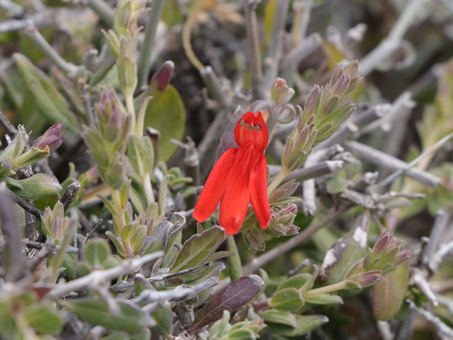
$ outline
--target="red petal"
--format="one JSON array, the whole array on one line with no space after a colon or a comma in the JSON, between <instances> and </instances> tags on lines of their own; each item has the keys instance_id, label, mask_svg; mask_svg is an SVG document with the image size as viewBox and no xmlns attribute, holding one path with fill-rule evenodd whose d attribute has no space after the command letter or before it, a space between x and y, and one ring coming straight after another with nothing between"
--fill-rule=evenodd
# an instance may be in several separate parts
<instances>
[{"instance_id":1,"label":"red petal","mask_svg":"<svg viewBox=\"0 0 453 340\"><path fill-rule=\"evenodd\" d=\"M230 235L237 233L244 219L247 212L250 199L250 164L256 154L254 148L241 147L238 152L230 173L225 181L227 186L220 205L220 225L225 229L227 234Z\"/></svg>"},{"instance_id":2,"label":"red petal","mask_svg":"<svg viewBox=\"0 0 453 340\"><path fill-rule=\"evenodd\" d=\"M210 174L194 209L193 216L198 222L202 222L208 219L214 211L222 198L226 188L226 179L230 171L231 167L234 163L236 158L236 155L239 150L238 148L230 148L221 156L215 165Z\"/></svg>"},{"instance_id":3,"label":"red petal","mask_svg":"<svg viewBox=\"0 0 453 340\"><path fill-rule=\"evenodd\" d=\"M261 158L258 164L254 169L252 168L250 180L250 196L252 205L258 219L260 225L263 229L267 227L269 223L270 219L270 209L267 192L267 165L266 160L264 155L261 155Z\"/></svg>"}]
</instances>

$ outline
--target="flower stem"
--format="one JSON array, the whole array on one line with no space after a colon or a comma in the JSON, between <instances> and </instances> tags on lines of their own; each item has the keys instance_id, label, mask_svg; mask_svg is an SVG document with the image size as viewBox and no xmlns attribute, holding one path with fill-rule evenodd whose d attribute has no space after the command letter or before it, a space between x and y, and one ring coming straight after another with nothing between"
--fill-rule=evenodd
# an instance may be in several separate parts
<instances>
[{"instance_id":1,"label":"flower stem","mask_svg":"<svg viewBox=\"0 0 453 340\"><path fill-rule=\"evenodd\" d=\"M227 247L228 251L232 252L233 254L229 256L228 256L227 260L228 264L228 270L231 281L238 279L243 276L242 267L242 266L237 246L236 245L235 240L233 235L229 235L227 238Z\"/></svg>"},{"instance_id":2,"label":"flower stem","mask_svg":"<svg viewBox=\"0 0 453 340\"><path fill-rule=\"evenodd\" d=\"M283 166L282 169L280 171L271 183L268 188L268 196L274 191L287 175L287 171Z\"/></svg>"},{"instance_id":3,"label":"flower stem","mask_svg":"<svg viewBox=\"0 0 453 340\"><path fill-rule=\"evenodd\" d=\"M303 297L305 298L318 295L323 294L329 293L341 290L346 289L346 281L342 281L337 283L323 287L322 287L308 291L303 293Z\"/></svg>"}]
</instances>

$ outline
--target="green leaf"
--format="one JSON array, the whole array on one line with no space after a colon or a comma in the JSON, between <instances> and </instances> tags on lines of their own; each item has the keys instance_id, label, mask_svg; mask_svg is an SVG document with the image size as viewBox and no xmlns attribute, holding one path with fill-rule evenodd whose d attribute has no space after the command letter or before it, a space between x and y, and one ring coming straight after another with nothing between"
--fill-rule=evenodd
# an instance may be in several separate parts
<instances>
[{"instance_id":1,"label":"green leaf","mask_svg":"<svg viewBox=\"0 0 453 340\"><path fill-rule=\"evenodd\" d=\"M13 187L9 187L15 194L22 198L27 199L39 199L50 196L54 195L60 191L61 187L57 179L49 175L42 173L38 173L26 179L19 180L16 182L22 186L23 190L18 189Z\"/></svg>"},{"instance_id":2,"label":"green leaf","mask_svg":"<svg viewBox=\"0 0 453 340\"><path fill-rule=\"evenodd\" d=\"M88 264L94 268L98 268L101 267L103 262L107 260L111 253L110 247L106 241L102 239L92 239L88 241L83 250L84 257Z\"/></svg>"},{"instance_id":3,"label":"green leaf","mask_svg":"<svg viewBox=\"0 0 453 340\"><path fill-rule=\"evenodd\" d=\"M213 324L210 329L209 334L210 338L214 339L216 338L220 338L225 335L229 333L228 332L231 328L231 326L229 322L230 318L230 312L226 310L224 310L223 314L222 319L221 319Z\"/></svg>"},{"instance_id":4,"label":"green leaf","mask_svg":"<svg viewBox=\"0 0 453 340\"><path fill-rule=\"evenodd\" d=\"M127 153L129 162L131 166L139 177L143 179L147 173L148 175L152 170L154 158L152 145L150 140L148 137L144 137L140 138L131 134L129 142Z\"/></svg>"},{"instance_id":5,"label":"green leaf","mask_svg":"<svg viewBox=\"0 0 453 340\"><path fill-rule=\"evenodd\" d=\"M39 332L45 334L55 333L60 332L63 325L63 320L60 314L49 306L40 304L33 304L28 306L25 310L25 316L27 320L31 325L34 328Z\"/></svg>"},{"instance_id":6,"label":"green leaf","mask_svg":"<svg viewBox=\"0 0 453 340\"><path fill-rule=\"evenodd\" d=\"M179 253L177 259L170 269L170 272L175 272L196 266L205 262L210 257L223 241L225 237L224 230L220 227L214 226L200 234L194 235L184 243L183 247Z\"/></svg>"},{"instance_id":7,"label":"green leaf","mask_svg":"<svg viewBox=\"0 0 453 340\"><path fill-rule=\"evenodd\" d=\"M180 10L179 6L179 2L176 0L166 0L165 3L162 14L161 19L166 23L168 27L172 28L175 26L183 23L184 18Z\"/></svg>"},{"instance_id":8,"label":"green leaf","mask_svg":"<svg viewBox=\"0 0 453 340\"><path fill-rule=\"evenodd\" d=\"M229 256L234 254L230 251L220 251L213 253L206 261L207 263L210 262L218 260Z\"/></svg>"},{"instance_id":9,"label":"green leaf","mask_svg":"<svg viewBox=\"0 0 453 340\"><path fill-rule=\"evenodd\" d=\"M264 282L257 275L251 275L249 276L245 276L230 283L215 296L198 312L192 325L187 331L191 333L200 328L208 325L222 318L225 310L232 312L243 306L250 301L260 292L264 285Z\"/></svg>"},{"instance_id":10,"label":"green leaf","mask_svg":"<svg viewBox=\"0 0 453 340\"><path fill-rule=\"evenodd\" d=\"M326 56L329 68L330 69L334 69L339 62L345 59L344 55L338 49L334 44L326 40L322 40L322 48Z\"/></svg>"},{"instance_id":11,"label":"green leaf","mask_svg":"<svg viewBox=\"0 0 453 340\"><path fill-rule=\"evenodd\" d=\"M130 242L134 252L138 252L141 248L143 244L147 231L147 227L144 225L138 225L140 226L136 226L132 237Z\"/></svg>"},{"instance_id":12,"label":"green leaf","mask_svg":"<svg viewBox=\"0 0 453 340\"><path fill-rule=\"evenodd\" d=\"M340 296L336 295L326 294L321 294L317 295L305 298L305 302L308 303L321 305L330 304L343 304L343 300Z\"/></svg>"},{"instance_id":13,"label":"green leaf","mask_svg":"<svg viewBox=\"0 0 453 340\"><path fill-rule=\"evenodd\" d=\"M134 333L139 329L151 325L152 321L148 315L133 305L124 301L117 300L120 311L117 315L110 311L107 303L103 300L95 298L90 298L86 299L80 299L66 303L69 310L79 315L83 320L95 325L99 325L113 330L124 331L130 333Z\"/></svg>"},{"instance_id":14,"label":"green leaf","mask_svg":"<svg viewBox=\"0 0 453 340\"><path fill-rule=\"evenodd\" d=\"M374 285L372 293L372 301L374 316L376 320L386 321L394 317L400 309L407 292L409 275L407 263L404 263L395 270L384 276L385 280L377 283Z\"/></svg>"},{"instance_id":15,"label":"green leaf","mask_svg":"<svg viewBox=\"0 0 453 340\"><path fill-rule=\"evenodd\" d=\"M259 312L259 316L263 318L266 322L270 322L275 323L287 325L292 327L296 327L297 326L295 314L291 313L292 312L278 310L274 309L266 309L268 310L261 311Z\"/></svg>"},{"instance_id":16,"label":"green leaf","mask_svg":"<svg viewBox=\"0 0 453 340\"><path fill-rule=\"evenodd\" d=\"M109 335L102 338L104 340L130 340L130 339L125 333L119 332L113 332L109 334Z\"/></svg>"},{"instance_id":17,"label":"green leaf","mask_svg":"<svg viewBox=\"0 0 453 340\"><path fill-rule=\"evenodd\" d=\"M280 290L287 288L294 288L298 290L303 287L306 282L311 278L311 274L307 273L302 273L304 274L299 274L291 277L282 282L277 288L277 291Z\"/></svg>"},{"instance_id":18,"label":"green leaf","mask_svg":"<svg viewBox=\"0 0 453 340\"><path fill-rule=\"evenodd\" d=\"M153 318L156 322L156 326L151 327L152 330L157 332L168 337L171 333L171 331L173 323L173 319L172 310L170 306L171 305L165 305L165 306L152 313L151 314Z\"/></svg>"},{"instance_id":19,"label":"green leaf","mask_svg":"<svg viewBox=\"0 0 453 340\"><path fill-rule=\"evenodd\" d=\"M286 325L269 322L267 322L267 329L272 333L279 335L293 337L300 336L306 334L311 331L321 326L329 321L327 317L322 315L295 315L296 321L296 327L291 327Z\"/></svg>"},{"instance_id":20,"label":"green leaf","mask_svg":"<svg viewBox=\"0 0 453 340\"><path fill-rule=\"evenodd\" d=\"M63 259L63 266L65 270L65 273L70 280L73 280L77 278L77 255L75 254L70 254L66 253Z\"/></svg>"},{"instance_id":21,"label":"green leaf","mask_svg":"<svg viewBox=\"0 0 453 340\"><path fill-rule=\"evenodd\" d=\"M294 288L284 288L284 289L277 291L273 296L270 301L269 306L280 310L287 311L295 311L304 306L305 302L301 293L298 289Z\"/></svg>"},{"instance_id":22,"label":"green leaf","mask_svg":"<svg viewBox=\"0 0 453 340\"><path fill-rule=\"evenodd\" d=\"M251 340L256 339L256 337L254 333L250 330L246 329L239 329L231 331L228 335L228 339L235 340Z\"/></svg>"},{"instance_id":23,"label":"green leaf","mask_svg":"<svg viewBox=\"0 0 453 340\"><path fill-rule=\"evenodd\" d=\"M36 67L23 55L16 53L14 56L18 67L29 89L35 98L36 104L42 114L52 123L59 122L63 123L66 129L76 133L78 124L75 115L69 110L68 105L65 99L53 84L48 76Z\"/></svg>"},{"instance_id":24,"label":"green leaf","mask_svg":"<svg viewBox=\"0 0 453 340\"><path fill-rule=\"evenodd\" d=\"M177 90L172 85L168 85L166 90L161 96L151 99L146 110L145 121L145 128L149 126L159 131L161 136L160 145L160 160L165 162L171 157L178 147L169 141L172 139L181 140L184 135L185 122L186 116L184 106L181 98Z\"/></svg>"},{"instance_id":25,"label":"green leaf","mask_svg":"<svg viewBox=\"0 0 453 340\"><path fill-rule=\"evenodd\" d=\"M348 181L344 178L337 174L337 175L331 178L327 183L327 192L331 194L336 194L340 193L346 189L347 189L348 185Z\"/></svg>"}]
</instances>

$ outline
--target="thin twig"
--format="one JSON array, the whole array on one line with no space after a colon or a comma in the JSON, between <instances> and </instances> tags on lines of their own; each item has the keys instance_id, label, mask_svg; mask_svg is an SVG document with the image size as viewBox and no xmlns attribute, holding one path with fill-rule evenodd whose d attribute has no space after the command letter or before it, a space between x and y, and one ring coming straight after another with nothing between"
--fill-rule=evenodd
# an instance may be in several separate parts
<instances>
[{"instance_id":1,"label":"thin twig","mask_svg":"<svg viewBox=\"0 0 453 340\"><path fill-rule=\"evenodd\" d=\"M31 39L50 60L59 68L63 71L68 74L75 74L78 68L77 66L71 63L66 62L54 49L44 38L33 24L34 23L30 22L28 27L27 27L25 32Z\"/></svg>"},{"instance_id":2,"label":"thin twig","mask_svg":"<svg viewBox=\"0 0 453 340\"><path fill-rule=\"evenodd\" d=\"M373 121L365 127L361 128L357 136L358 137L371 132L379 128L383 129L390 128L393 122L398 119L403 114L415 106L415 104L412 99L410 92L403 92L395 101L391 107L390 113L383 115L380 119Z\"/></svg>"},{"instance_id":3,"label":"thin twig","mask_svg":"<svg viewBox=\"0 0 453 340\"><path fill-rule=\"evenodd\" d=\"M18 130L16 128L6 117L3 112L3 111L0 110L0 124L6 129L7 133L11 134L13 137L16 133L17 135Z\"/></svg>"},{"instance_id":4,"label":"thin twig","mask_svg":"<svg viewBox=\"0 0 453 340\"><path fill-rule=\"evenodd\" d=\"M229 107L231 103L231 98L224 92L226 92L222 87L220 83L218 78L213 70L209 65L199 71L204 83L208 89L210 93L216 101L225 107Z\"/></svg>"},{"instance_id":5,"label":"thin twig","mask_svg":"<svg viewBox=\"0 0 453 340\"><path fill-rule=\"evenodd\" d=\"M349 141L344 144L346 148L359 158L369 162L383 167L393 171L401 170L408 176L424 184L431 186L435 186L441 184L442 180L438 177L427 172L417 169L408 169L409 164L395 157L388 155L385 153L373 148L355 141Z\"/></svg>"},{"instance_id":6,"label":"thin twig","mask_svg":"<svg viewBox=\"0 0 453 340\"><path fill-rule=\"evenodd\" d=\"M186 269L174 273L160 274L162 275L152 276L147 278L143 277L143 281L144 280L149 283L162 281L185 274L190 273L204 266L205 265L200 265L195 267ZM110 287L110 290L116 292L122 291L126 289L134 286L134 282L127 282L123 281L116 284Z\"/></svg>"},{"instance_id":7,"label":"thin twig","mask_svg":"<svg viewBox=\"0 0 453 340\"><path fill-rule=\"evenodd\" d=\"M124 260L122 263L115 267L107 270L96 270L85 276L75 280L56 285L44 298L49 300L57 299L71 292L80 290L99 282L107 282L120 276L125 275L140 269L143 265L152 261L162 256L163 252L159 251L139 258Z\"/></svg>"},{"instance_id":8,"label":"thin twig","mask_svg":"<svg viewBox=\"0 0 453 340\"><path fill-rule=\"evenodd\" d=\"M252 84L253 98L256 100L260 99L264 99L263 79L261 58L258 37L258 33L256 11L256 7L260 0L243 0L245 5L246 23L246 28L249 52L250 54L250 65L252 76Z\"/></svg>"},{"instance_id":9,"label":"thin twig","mask_svg":"<svg viewBox=\"0 0 453 340\"><path fill-rule=\"evenodd\" d=\"M43 215L42 211L36 208L25 200L21 198L12 192L8 190L7 192L10 198L25 210L36 217L39 218Z\"/></svg>"},{"instance_id":10,"label":"thin twig","mask_svg":"<svg viewBox=\"0 0 453 340\"><path fill-rule=\"evenodd\" d=\"M195 284L191 286L180 286L172 290L164 291L146 290L141 293L139 297L131 300L131 302L138 304L142 304L154 302L160 302L172 300L179 300L194 297L200 293L212 287L218 283L218 278L208 278L208 279L199 283Z\"/></svg>"},{"instance_id":11,"label":"thin twig","mask_svg":"<svg viewBox=\"0 0 453 340\"><path fill-rule=\"evenodd\" d=\"M374 191L378 188L389 184L393 182L397 178L415 166L424 159L432 154L443 146L453 137L453 134L449 134L430 147L409 163L408 164L405 169L399 169L384 179L380 182L368 188L368 191ZM417 170L422 171L424 170L418 169L414 169Z\"/></svg>"},{"instance_id":12,"label":"thin twig","mask_svg":"<svg viewBox=\"0 0 453 340\"><path fill-rule=\"evenodd\" d=\"M288 67L297 66L300 62L306 58L320 47L322 40L321 36L317 33L314 33L302 41L283 58L281 64L281 69L284 70Z\"/></svg>"},{"instance_id":13,"label":"thin twig","mask_svg":"<svg viewBox=\"0 0 453 340\"><path fill-rule=\"evenodd\" d=\"M413 301L408 299L409 300L406 300L409 304L411 310L413 310L418 314L422 316L435 327L437 331L443 335L447 336L448 340L453 338L453 329L446 325L441 319L429 312L421 308L417 307Z\"/></svg>"},{"instance_id":14,"label":"thin twig","mask_svg":"<svg viewBox=\"0 0 453 340\"><path fill-rule=\"evenodd\" d=\"M419 269L415 267L414 266L413 271L412 278L415 284L425 295L432 303L436 308L439 304L436 297L431 288L428 282L425 277L425 274Z\"/></svg>"},{"instance_id":15,"label":"thin twig","mask_svg":"<svg viewBox=\"0 0 453 340\"><path fill-rule=\"evenodd\" d=\"M163 11L165 0L153 0L152 5L152 9L150 10L148 20L146 24L145 30L145 34L141 51L140 58L138 66L138 80L137 89L144 85L147 80L149 72L151 68L152 64L151 54L153 49L157 31L158 24L160 20Z\"/></svg>"},{"instance_id":16,"label":"thin twig","mask_svg":"<svg viewBox=\"0 0 453 340\"><path fill-rule=\"evenodd\" d=\"M428 243L424 252L424 255L422 259L423 264L430 269L433 273L436 272L439 264L435 261L434 257L435 251L439 246L439 244L444 236L445 231L450 218L449 210L438 210L436 218L433 227L431 231Z\"/></svg>"},{"instance_id":17,"label":"thin twig","mask_svg":"<svg viewBox=\"0 0 453 340\"><path fill-rule=\"evenodd\" d=\"M290 239L284 243L274 248L260 256L254 259L245 266L243 268L243 272L245 276L251 274L268 263L274 261L276 257L288 252L294 248L302 244L308 240L315 232L331 223L333 221L339 216L348 210L353 206L349 205L346 205L335 211L328 214L321 220L313 224L303 231L298 235Z\"/></svg>"},{"instance_id":18,"label":"thin twig","mask_svg":"<svg viewBox=\"0 0 453 340\"><path fill-rule=\"evenodd\" d=\"M272 83L276 78L278 73L284 37L286 19L288 10L289 2L288 0L280 0L276 7L275 12L273 18L273 23L270 42L268 46L267 57L266 55L265 65L264 86L266 89L270 87Z\"/></svg>"},{"instance_id":19,"label":"thin twig","mask_svg":"<svg viewBox=\"0 0 453 340\"><path fill-rule=\"evenodd\" d=\"M324 161L311 166L306 167L298 169L294 171L284 178L283 183L287 182L293 179L300 182L326 175L337 171L344 167L345 163L344 161ZM281 168L280 166L269 165L269 172L271 177L275 175L280 172Z\"/></svg>"},{"instance_id":20,"label":"thin twig","mask_svg":"<svg viewBox=\"0 0 453 340\"><path fill-rule=\"evenodd\" d=\"M360 61L359 66L359 73L363 76L367 75L377 68L391 56L401 45L401 41L404 35L417 16L417 11L418 13L426 2L426 0L410 0L406 6L386 39L385 39L373 50Z\"/></svg>"},{"instance_id":21,"label":"thin twig","mask_svg":"<svg viewBox=\"0 0 453 340\"><path fill-rule=\"evenodd\" d=\"M17 4L10 0L0 0L0 7L9 10L12 14L16 15L20 15L23 14L25 10L24 7L21 6Z\"/></svg>"}]
</instances>

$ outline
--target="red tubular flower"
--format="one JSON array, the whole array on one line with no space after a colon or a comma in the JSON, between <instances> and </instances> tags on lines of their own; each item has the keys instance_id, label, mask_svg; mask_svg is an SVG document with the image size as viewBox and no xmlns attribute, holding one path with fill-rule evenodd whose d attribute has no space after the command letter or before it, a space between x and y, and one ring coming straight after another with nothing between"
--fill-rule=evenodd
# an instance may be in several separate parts
<instances>
[{"instance_id":1,"label":"red tubular flower","mask_svg":"<svg viewBox=\"0 0 453 340\"><path fill-rule=\"evenodd\" d=\"M208 178L194 210L193 216L198 222L202 222L209 218L220 201L220 224L226 231L230 235L237 233L246 215L249 203L251 202L258 219L260 225L263 229L268 226L270 218L270 210L267 192L267 165L264 152L268 142L268 131L261 113L246 112L239 120L234 131L235 140L240 148L230 148L219 158Z\"/></svg>"}]
</instances>

